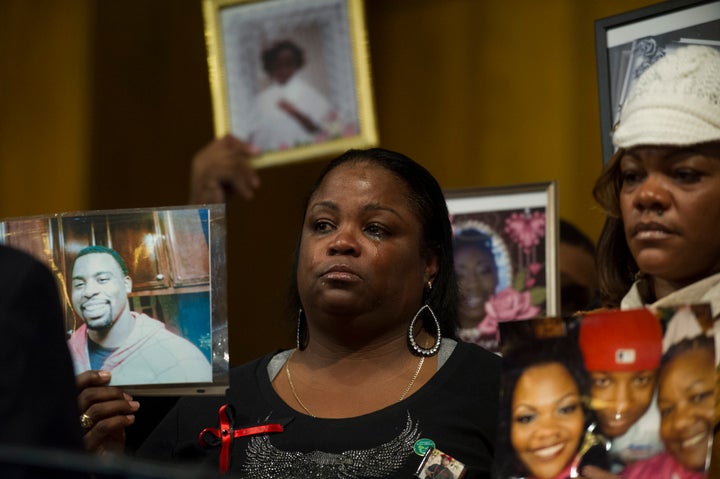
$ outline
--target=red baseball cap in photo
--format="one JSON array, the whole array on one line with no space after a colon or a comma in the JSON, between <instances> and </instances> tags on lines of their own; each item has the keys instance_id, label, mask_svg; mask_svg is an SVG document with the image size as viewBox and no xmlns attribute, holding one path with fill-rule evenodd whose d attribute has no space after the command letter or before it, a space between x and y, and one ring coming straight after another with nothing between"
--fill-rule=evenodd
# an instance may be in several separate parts
<instances>
[{"instance_id":1,"label":"red baseball cap in photo","mask_svg":"<svg viewBox=\"0 0 720 479\"><path fill-rule=\"evenodd\" d=\"M589 313L582 318L579 335L579 342L586 369L590 371L638 371L655 369L659 366L662 353L662 329L658 318L650 310L643 308L628 310L611 310Z\"/></svg>"}]
</instances>

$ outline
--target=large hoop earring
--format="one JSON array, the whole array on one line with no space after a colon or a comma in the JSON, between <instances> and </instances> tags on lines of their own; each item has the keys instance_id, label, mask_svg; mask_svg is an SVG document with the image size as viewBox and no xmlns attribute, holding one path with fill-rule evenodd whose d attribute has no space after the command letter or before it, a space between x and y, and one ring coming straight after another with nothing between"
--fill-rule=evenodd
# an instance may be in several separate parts
<instances>
[{"instance_id":1,"label":"large hoop earring","mask_svg":"<svg viewBox=\"0 0 720 479\"><path fill-rule=\"evenodd\" d=\"M299 308L297 328L296 337L296 346L298 350L302 351L307 347L309 334L307 326L307 321L302 308Z\"/></svg>"},{"instance_id":2,"label":"large hoop earring","mask_svg":"<svg viewBox=\"0 0 720 479\"><path fill-rule=\"evenodd\" d=\"M411 348L417 355L427 357L434 356L438 352L441 342L441 328L438 320L432 309L428 304L424 304L415 314L410 324L408 332L408 341ZM436 329L436 338L435 342L431 348L428 349L420 347L417 343L414 336L414 324L424 310L428 310L434 321Z\"/></svg>"}]
</instances>

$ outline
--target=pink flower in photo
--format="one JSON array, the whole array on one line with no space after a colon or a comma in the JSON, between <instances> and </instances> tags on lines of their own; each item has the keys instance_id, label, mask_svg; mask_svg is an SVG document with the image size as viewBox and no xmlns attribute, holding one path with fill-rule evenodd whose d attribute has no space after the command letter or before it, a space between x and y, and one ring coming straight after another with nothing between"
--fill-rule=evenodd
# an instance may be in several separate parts
<instances>
[{"instance_id":1,"label":"pink flower in photo","mask_svg":"<svg viewBox=\"0 0 720 479\"><path fill-rule=\"evenodd\" d=\"M481 336L499 336L498 325L498 318L487 315L479 324L478 322L477 328Z\"/></svg>"},{"instance_id":2,"label":"pink flower in photo","mask_svg":"<svg viewBox=\"0 0 720 479\"><path fill-rule=\"evenodd\" d=\"M510 236L512 240L522 248L525 253L529 253L532 248L538 245L545 232L545 214L537 211L529 215L522 213L513 213L505 220L505 232Z\"/></svg>"},{"instance_id":3,"label":"pink flower in photo","mask_svg":"<svg viewBox=\"0 0 720 479\"><path fill-rule=\"evenodd\" d=\"M533 276L537 275L540 271L542 269L543 265L542 263L532 263L528 265L528 269L531 275Z\"/></svg>"},{"instance_id":4,"label":"pink flower in photo","mask_svg":"<svg viewBox=\"0 0 720 479\"><path fill-rule=\"evenodd\" d=\"M485 304L486 318L484 319L494 318L496 322L508 321L520 319L529 319L534 317L539 314L540 308L531 304L531 297L529 292L520 292L512 288L506 288L490 298Z\"/></svg>"}]
</instances>

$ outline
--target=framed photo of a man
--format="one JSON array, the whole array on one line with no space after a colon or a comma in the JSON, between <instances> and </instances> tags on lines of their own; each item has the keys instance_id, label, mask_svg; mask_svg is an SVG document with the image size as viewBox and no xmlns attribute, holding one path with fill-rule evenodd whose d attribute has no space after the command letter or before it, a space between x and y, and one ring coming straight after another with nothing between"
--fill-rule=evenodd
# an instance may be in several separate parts
<instances>
[{"instance_id":1,"label":"framed photo of a man","mask_svg":"<svg viewBox=\"0 0 720 479\"><path fill-rule=\"evenodd\" d=\"M558 229L556 187L555 182L446 191L446 199L453 227L455 267L460 287L460 326L457 336L464 341L477 343L491 351L499 351L499 322L518 320L557 314L559 301L557 262L557 233Z\"/></svg>"},{"instance_id":2,"label":"framed photo of a man","mask_svg":"<svg viewBox=\"0 0 720 479\"><path fill-rule=\"evenodd\" d=\"M227 386L228 358L225 280L225 215L223 205L158 209L110 210L66 213L43 217L9 219L0 221L0 242L27 251L49 266L56 278L65 309L65 321L68 343L76 375L90 369L111 371L111 384L153 395L222 393Z\"/></svg>"},{"instance_id":3,"label":"framed photo of a man","mask_svg":"<svg viewBox=\"0 0 720 479\"><path fill-rule=\"evenodd\" d=\"M349 148L374 146L377 139L362 0L204 0L203 4L215 130L218 136L229 132L250 143L259 153L254 162L255 167L261 167L328 156Z\"/></svg>"},{"instance_id":4,"label":"framed photo of a man","mask_svg":"<svg viewBox=\"0 0 720 479\"><path fill-rule=\"evenodd\" d=\"M598 86L602 141L603 164L607 162L614 153L611 135L614 126L618 121L621 108L631 87L640 74L656 61L670 51L692 44L711 46L720 50L720 0L670 0L595 21L596 54L598 75Z\"/></svg>"}]
</instances>

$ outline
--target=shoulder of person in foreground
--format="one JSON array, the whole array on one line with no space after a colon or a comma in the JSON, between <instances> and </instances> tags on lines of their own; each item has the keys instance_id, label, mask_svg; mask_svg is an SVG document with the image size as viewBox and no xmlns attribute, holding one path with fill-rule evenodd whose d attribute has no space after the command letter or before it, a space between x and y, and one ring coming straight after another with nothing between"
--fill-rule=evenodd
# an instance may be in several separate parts
<instances>
[{"instance_id":1,"label":"shoulder of person in foreground","mask_svg":"<svg viewBox=\"0 0 720 479\"><path fill-rule=\"evenodd\" d=\"M150 459L165 460L178 459L190 461L196 461L203 458L209 451L201 447L199 441L200 433L207 428L217 429L219 410L226 402L225 396L185 396L180 399L149 435L135 453L137 457ZM212 450L217 454L217 447Z\"/></svg>"},{"instance_id":2,"label":"shoulder of person in foreground","mask_svg":"<svg viewBox=\"0 0 720 479\"><path fill-rule=\"evenodd\" d=\"M82 444L78 409L75 400L76 390L70 355L65 343L64 322L59 293L52 274L47 267L28 254L5 246L0 246L0 322L3 331L0 337L0 364L6 365L0 383L0 418L4 426L0 429L0 442L30 445L81 449Z\"/></svg>"},{"instance_id":3,"label":"shoulder of person in foreground","mask_svg":"<svg viewBox=\"0 0 720 479\"><path fill-rule=\"evenodd\" d=\"M181 458L185 460L195 460L204 456L207 451L200 447L198 441L200 432L207 428L217 428L219 421L220 407L228 403L227 396L187 396L181 398L138 449L136 453L137 457L164 459ZM257 370L264 362L268 354L238 366L233 367L230 371L229 378L230 387L238 388L243 393L239 396L248 395L254 396L259 391L254 381ZM234 407L243 407L238 404Z\"/></svg>"},{"instance_id":4,"label":"shoulder of person in foreground","mask_svg":"<svg viewBox=\"0 0 720 479\"><path fill-rule=\"evenodd\" d=\"M483 397L483 401L487 401L498 407L502 360L500 356L475 344L459 341L451 355L441 369L446 367L458 369L456 377L460 378L460 382L450 387L456 390L457 394L465 396L479 394Z\"/></svg>"},{"instance_id":5,"label":"shoulder of person in foreground","mask_svg":"<svg viewBox=\"0 0 720 479\"><path fill-rule=\"evenodd\" d=\"M252 158L259 153L254 147L230 134L227 134L220 138L213 140L196 153L192 161L190 184L190 204L219 203L225 202L236 193L246 200L252 199L256 190L260 187L260 179L252 163Z\"/></svg>"}]
</instances>

